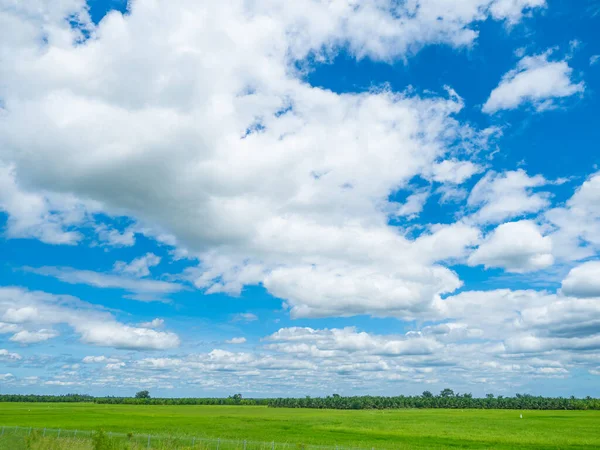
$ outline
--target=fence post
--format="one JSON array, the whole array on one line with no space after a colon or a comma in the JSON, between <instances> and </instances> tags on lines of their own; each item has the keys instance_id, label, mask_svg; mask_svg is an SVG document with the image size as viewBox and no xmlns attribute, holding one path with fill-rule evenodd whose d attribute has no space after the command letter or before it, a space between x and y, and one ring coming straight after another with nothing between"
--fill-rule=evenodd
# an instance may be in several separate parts
<instances>
[{"instance_id":1,"label":"fence post","mask_svg":"<svg viewBox=\"0 0 600 450\"><path fill-rule=\"evenodd\" d=\"M43 433L43 437L45 437L46 432L46 428L44 428Z\"/></svg>"},{"instance_id":2,"label":"fence post","mask_svg":"<svg viewBox=\"0 0 600 450\"><path fill-rule=\"evenodd\" d=\"M148 435L147 448L150 448L150 435Z\"/></svg>"},{"instance_id":3,"label":"fence post","mask_svg":"<svg viewBox=\"0 0 600 450\"><path fill-rule=\"evenodd\" d=\"M74 439L77 435L77 431L79 430L75 430L74 435Z\"/></svg>"},{"instance_id":4,"label":"fence post","mask_svg":"<svg viewBox=\"0 0 600 450\"><path fill-rule=\"evenodd\" d=\"M273 440L271 449L274 450L275 448L275 444Z\"/></svg>"},{"instance_id":5,"label":"fence post","mask_svg":"<svg viewBox=\"0 0 600 450\"><path fill-rule=\"evenodd\" d=\"M218 438L217 443L217 450L219 450L220 444L220 438Z\"/></svg>"},{"instance_id":6,"label":"fence post","mask_svg":"<svg viewBox=\"0 0 600 450\"><path fill-rule=\"evenodd\" d=\"M32 427L30 427L28 434L29 435L31 435L32 429Z\"/></svg>"},{"instance_id":7,"label":"fence post","mask_svg":"<svg viewBox=\"0 0 600 450\"><path fill-rule=\"evenodd\" d=\"M61 430L60 428L58 431L57 438L60 438Z\"/></svg>"},{"instance_id":8,"label":"fence post","mask_svg":"<svg viewBox=\"0 0 600 450\"><path fill-rule=\"evenodd\" d=\"M244 440L243 449L244 450L246 450L246 440Z\"/></svg>"},{"instance_id":9,"label":"fence post","mask_svg":"<svg viewBox=\"0 0 600 450\"><path fill-rule=\"evenodd\" d=\"M4 434L4 430L5 428L3 425L1 435L3 435Z\"/></svg>"}]
</instances>

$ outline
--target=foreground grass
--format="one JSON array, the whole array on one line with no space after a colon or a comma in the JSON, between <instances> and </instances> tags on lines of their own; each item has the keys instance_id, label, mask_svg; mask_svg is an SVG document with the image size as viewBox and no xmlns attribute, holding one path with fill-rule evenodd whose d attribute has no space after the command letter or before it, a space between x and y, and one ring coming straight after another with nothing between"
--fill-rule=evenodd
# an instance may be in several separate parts
<instances>
[{"instance_id":1,"label":"foreground grass","mask_svg":"<svg viewBox=\"0 0 600 450\"><path fill-rule=\"evenodd\" d=\"M100 428L114 432L177 436L190 436L227 439L245 439L254 441L370 448L409 449L484 448L565 449L600 448L600 411L435 410L342 411L338 410L274 409L264 407L208 406L133 406L125 405L0 403L0 425L10 425L86 430L96 430Z\"/></svg>"}]
</instances>

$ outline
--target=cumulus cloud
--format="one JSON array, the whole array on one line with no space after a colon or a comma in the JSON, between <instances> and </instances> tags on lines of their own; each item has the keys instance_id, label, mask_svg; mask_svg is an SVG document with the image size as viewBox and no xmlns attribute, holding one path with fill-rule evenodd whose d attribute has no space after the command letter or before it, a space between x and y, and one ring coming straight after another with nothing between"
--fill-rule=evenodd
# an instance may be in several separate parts
<instances>
[{"instance_id":1,"label":"cumulus cloud","mask_svg":"<svg viewBox=\"0 0 600 450\"><path fill-rule=\"evenodd\" d=\"M405 216L409 219L413 219L417 217L421 213L428 198L430 194L429 189L423 189L425 190L420 190L410 195L402 205L398 209L395 216Z\"/></svg>"},{"instance_id":2,"label":"cumulus cloud","mask_svg":"<svg viewBox=\"0 0 600 450\"><path fill-rule=\"evenodd\" d=\"M134 245L136 241L135 236L135 232L130 228L126 229L122 232L116 229L110 227L105 224L96 224L95 229L99 242L103 245L114 247L129 247Z\"/></svg>"},{"instance_id":3,"label":"cumulus cloud","mask_svg":"<svg viewBox=\"0 0 600 450\"><path fill-rule=\"evenodd\" d=\"M486 148L490 133L457 121L463 102L455 93L422 96L382 88L360 93L339 94L307 84L304 76L310 62L327 61L344 48L355 57L389 61L410 56L426 45L444 43L457 47L470 46L477 37L477 24L490 18L512 25L546 4L541 0L472 0L449 3L445 0L406 2L371 0L358 3L303 0L288 4L270 0L254 2L133 2L127 15L111 12L97 26L91 23L82 0L64 0L59 7L46 0L38 0L35 7L20 5L2 12L6 26L0 33L3 58L0 94L5 106L0 123L0 145L11 183L2 204L19 205L22 192L31 193L43 207L30 216L38 221L20 234L55 243L81 240L70 227L76 221L67 212L91 209L106 216L127 216L148 234L201 261L196 271L187 272L192 283L209 293L239 294L245 285L273 286L279 296L286 294L278 278L299 286L307 267L313 267L320 283L330 286L355 274L372 273L376 284L359 279L351 304L354 310L381 313L381 309L369 310L366 298L383 296L382 287L401 294L396 309L426 309L441 292L450 292L461 284L453 272L434 264L435 255L420 255L414 271L409 266L419 249L410 238L388 224L388 217L402 206L390 200L391 193L410 188L410 180L419 175L458 185L476 170L462 156ZM84 271L51 269L49 274L65 281L129 289L138 300L177 290L176 285ZM134 243L133 230L118 231L95 225L92 214L88 219L101 242L124 246ZM131 266L127 276L144 276L151 269L140 262L137 273ZM424 195L414 200L405 217L418 213ZM63 205L46 204L51 197L72 199ZM19 221L18 207L3 207ZM64 17L76 17L80 25L73 27ZM405 301L409 293L417 293L418 301ZM50 232L35 236L48 225ZM388 257L389 249L400 252ZM342 267L341 275L331 268Z\"/></svg>"},{"instance_id":4,"label":"cumulus cloud","mask_svg":"<svg viewBox=\"0 0 600 450\"><path fill-rule=\"evenodd\" d=\"M498 226L484 242L469 256L468 263L472 265L483 265L487 268L492 267L499 267L511 272L521 273L539 270L547 267L553 264L554 260L552 253L552 241L550 237L542 235L538 226L530 221L519 221L506 223Z\"/></svg>"},{"instance_id":5,"label":"cumulus cloud","mask_svg":"<svg viewBox=\"0 0 600 450\"><path fill-rule=\"evenodd\" d=\"M600 298L600 261L589 261L578 266L572 269L562 283L562 292L566 295L582 298L591 298L596 297Z\"/></svg>"},{"instance_id":6,"label":"cumulus cloud","mask_svg":"<svg viewBox=\"0 0 600 450\"><path fill-rule=\"evenodd\" d=\"M117 321L111 314L70 296L58 296L41 292L33 292L20 288L0 287L0 318L5 322L29 327L68 324L80 337L81 341L92 345L126 349L139 350L168 349L177 347L180 342L176 334L169 332L161 332L146 328L130 326ZM42 341L56 336L56 332L49 329L41 329L37 331L20 331L13 336L15 341L25 344Z\"/></svg>"},{"instance_id":7,"label":"cumulus cloud","mask_svg":"<svg viewBox=\"0 0 600 450\"><path fill-rule=\"evenodd\" d=\"M96 363L118 363L119 361L118 359L114 358L107 357L103 355L99 355L101 356L87 356L82 359L82 363L83 362L87 364Z\"/></svg>"},{"instance_id":8,"label":"cumulus cloud","mask_svg":"<svg viewBox=\"0 0 600 450\"><path fill-rule=\"evenodd\" d=\"M550 205L548 194L543 192L535 192L533 188L539 188L548 184L544 177L540 175L530 177L524 170L520 169L515 171L508 171L503 173L489 172L474 186L469 196L467 203L469 207L479 209L471 216L471 220L482 223L499 223L508 219L520 217L543 210Z\"/></svg>"},{"instance_id":9,"label":"cumulus cloud","mask_svg":"<svg viewBox=\"0 0 600 450\"><path fill-rule=\"evenodd\" d=\"M562 259L567 260L579 260L593 256L600 248L600 173L595 173L580 186L564 206L551 209L545 213L545 218L554 228L552 235L555 249L554 253Z\"/></svg>"},{"instance_id":10,"label":"cumulus cloud","mask_svg":"<svg viewBox=\"0 0 600 450\"><path fill-rule=\"evenodd\" d=\"M470 161L445 160L433 166L432 175L433 180L442 183L461 184L483 170L480 166Z\"/></svg>"},{"instance_id":11,"label":"cumulus cloud","mask_svg":"<svg viewBox=\"0 0 600 450\"><path fill-rule=\"evenodd\" d=\"M3 164L0 158L0 211L8 213L8 221L6 225L5 235L9 238L35 238L49 244L75 244L82 239L82 235L75 231L68 231L67 228L83 222L86 214L86 207L73 196L67 195L25 191L18 184L15 177L14 167Z\"/></svg>"},{"instance_id":12,"label":"cumulus cloud","mask_svg":"<svg viewBox=\"0 0 600 450\"><path fill-rule=\"evenodd\" d=\"M577 83L573 81L573 70L566 60L560 61L553 61L549 60L551 50L539 55L523 57L518 63L516 68L504 75L499 85L491 93L483 108L483 112L492 114L498 111L515 109L523 104L531 104L539 111L551 108L556 104L557 100L585 91L585 84L581 82Z\"/></svg>"},{"instance_id":13,"label":"cumulus cloud","mask_svg":"<svg viewBox=\"0 0 600 450\"><path fill-rule=\"evenodd\" d=\"M246 343L246 338L242 337L238 337L234 338L227 340L226 341L227 344L232 344L236 345L238 344L242 344Z\"/></svg>"},{"instance_id":14,"label":"cumulus cloud","mask_svg":"<svg viewBox=\"0 0 600 450\"><path fill-rule=\"evenodd\" d=\"M146 328L162 328L164 325L165 320L160 318L156 318L149 322L144 322L140 324L141 327Z\"/></svg>"},{"instance_id":15,"label":"cumulus cloud","mask_svg":"<svg viewBox=\"0 0 600 450\"><path fill-rule=\"evenodd\" d=\"M135 350L162 350L174 348L179 346L180 340L176 334L169 332L161 332L148 328L127 326L117 322L99 323L90 323L83 327L75 327L80 334L82 342L93 345Z\"/></svg>"},{"instance_id":16,"label":"cumulus cloud","mask_svg":"<svg viewBox=\"0 0 600 450\"><path fill-rule=\"evenodd\" d=\"M16 360L20 360L22 359L21 355L17 353L11 352L5 349L0 349L0 359Z\"/></svg>"},{"instance_id":17,"label":"cumulus cloud","mask_svg":"<svg viewBox=\"0 0 600 450\"><path fill-rule=\"evenodd\" d=\"M41 329L37 331L22 330L14 334L10 339L11 341L23 344L30 344L42 342L53 338L58 336L60 334L54 330L50 329Z\"/></svg>"},{"instance_id":18,"label":"cumulus cloud","mask_svg":"<svg viewBox=\"0 0 600 450\"><path fill-rule=\"evenodd\" d=\"M157 266L162 259L153 253L148 253L145 255L135 259L128 263L123 261L119 261L114 264L114 272L121 273L137 277L145 277L150 275L150 268Z\"/></svg>"}]
</instances>

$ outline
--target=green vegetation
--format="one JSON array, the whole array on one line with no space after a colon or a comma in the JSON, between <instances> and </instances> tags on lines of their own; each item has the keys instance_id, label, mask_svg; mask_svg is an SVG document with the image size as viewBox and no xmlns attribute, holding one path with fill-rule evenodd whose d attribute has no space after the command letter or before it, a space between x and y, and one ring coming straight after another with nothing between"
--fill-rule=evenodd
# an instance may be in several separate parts
<instances>
[{"instance_id":1,"label":"green vegetation","mask_svg":"<svg viewBox=\"0 0 600 450\"><path fill-rule=\"evenodd\" d=\"M31 403L87 403L110 404L151 405L237 405L256 406L260 405L265 406L269 404L269 399L243 399L241 394L236 394L227 398L151 398L149 391L140 391L133 397L95 397L87 395L72 394L56 396L50 395L24 395L14 394L0 395L0 402Z\"/></svg>"},{"instance_id":2,"label":"green vegetation","mask_svg":"<svg viewBox=\"0 0 600 450\"><path fill-rule=\"evenodd\" d=\"M366 396L346 397L338 395L316 398L307 397L299 398L243 399L241 394L236 394L227 398L152 398L147 390L137 392L135 397L95 397L83 395L48 396L26 395L0 395L0 402L57 402L64 403L91 402L99 404L154 405L231 405L264 406L283 408L342 409L416 409L519 409L542 410L600 410L600 399L588 398L557 398L517 394L513 397L496 396L489 394L484 398L476 398L469 394L456 394L450 389L445 389L437 396L426 390L422 395L386 397L380 396Z\"/></svg>"},{"instance_id":3,"label":"green vegetation","mask_svg":"<svg viewBox=\"0 0 600 450\"><path fill-rule=\"evenodd\" d=\"M600 448L600 411L549 411L409 409L397 410L357 410L278 409L263 407L225 406L156 406L116 405L85 403L0 403L0 424L10 426L62 429L65 437L70 435L66 430L109 430L113 432L160 435L175 438L214 438L212 446L197 446L216 450L215 439L231 439L261 442L290 443L286 448L275 444L275 450L308 450L308 446L315 445L385 449L478 448L508 449L513 448L538 449L567 449ZM0 438L0 448L15 449L22 447L2 446ZM220 450L234 450L221 446ZM246 450L258 450L249 446Z\"/></svg>"},{"instance_id":4,"label":"green vegetation","mask_svg":"<svg viewBox=\"0 0 600 450\"><path fill-rule=\"evenodd\" d=\"M489 394L484 398L476 398L469 394L456 394L450 389L445 389L437 396L426 390L421 396L400 396L392 397L374 396L344 397L336 394L322 398L286 398L270 399L268 403L270 407L327 409L389 409L418 408L433 409L437 408L448 409L518 409L541 410L600 410L600 400L589 397L584 399L570 398L556 398L516 394L516 397L506 397Z\"/></svg>"}]
</instances>

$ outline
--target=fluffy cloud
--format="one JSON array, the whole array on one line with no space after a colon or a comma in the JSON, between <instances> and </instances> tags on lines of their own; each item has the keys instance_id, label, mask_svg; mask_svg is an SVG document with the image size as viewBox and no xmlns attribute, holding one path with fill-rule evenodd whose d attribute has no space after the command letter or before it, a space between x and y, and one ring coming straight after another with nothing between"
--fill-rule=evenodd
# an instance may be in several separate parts
<instances>
[{"instance_id":1,"label":"fluffy cloud","mask_svg":"<svg viewBox=\"0 0 600 450\"><path fill-rule=\"evenodd\" d=\"M554 260L552 253L552 242L550 237L542 235L537 225L529 220L502 224L496 228L486 240L480 245L476 251L469 256L468 263L472 265L482 265L486 267L500 267L510 272L520 273L543 269L553 264Z\"/></svg>"},{"instance_id":2,"label":"fluffy cloud","mask_svg":"<svg viewBox=\"0 0 600 450\"><path fill-rule=\"evenodd\" d=\"M394 315L424 309L461 284L453 272L435 264L436 251L422 246L388 224L388 217L402 206L390 201L391 194L410 187L410 180L419 175L448 183L460 184L478 169L463 158L487 146L490 130L475 130L455 119L464 104L455 93L421 96L382 89L343 95L308 85L303 78L310 62L328 60L343 48L353 55L386 61L411 55L425 45L442 42L457 47L469 46L477 37L476 24L489 18L513 24L545 4L542 0L472 0L464 1L428 0L400 3L390 0L371 0L359 3L302 0L286 6L276 1L200 3L196 2L132 2L129 14L110 13L96 26L90 22L82 0L63 0L58 8L47 0L37 0L35 7L21 5L3 10L1 96L4 106L0 122L0 159L5 163L13 186L1 204L20 204L20 191L31 193L43 203L54 196L73 198L69 205L38 207L34 231L56 222L41 240L74 242L81 238L70 230L72 206L93 204L94 210L108 216L128 216L150 235L201 261L189 279L206 292L239 293L245 285L264 284L302 311L304 300L294 291L309 267L314 267L313 279L325 288L340 280L351 296L349 308L359 313L381 314L380 304L370 309L369 297L379 298L375 303L396 302ZM128 289L137 299L156 299L155 292L173 292L175 285L83 271L51 269L48 274L69 282ZM118 232L92 224L101 242L132 245L133 230ZM474 230L465 231L458 241L470 247ZM415 199L407 215L417 214L425 195ZM144 276L149 268L140 262L139 270L127 273ZM16 207L3 207L11 217L20 217ZM382 289L391 289L399 299L386 299ZM62 19L75 16L80 25L75 27ZM339 297L331 311L345 310ZM327 297L336 297L332 287L324 291ZM289 297L281 282L290 282ZM356 274L356 287L348 286ZM364 277L373 273L373 283Z\"/></svg>"},{"instance_id":3,"label":"fluffy cloud","mask_svg":"<svg viewBox=\"0 0 600 450\"><path fill-rule=\"evenodd\" d=\"M176 334L169 332L161 332L147 328L127 326L116 322L99 322L95 323L89 323L84 327L75 327L80 334L82 342L93 345L135 350L162 350L174 348L179 346L180 340Z\"/></svg>"},{"instance_id":4,"label":"fluffy cloud","mask_svg":"<svg viewBox=\"0 0 600 450\"><path fill-rule=\"evenodd\" d=\"M505 19L508 23L510 25L514 24L520 21L524 15L532 9L546 6L546 0L496 0L491 6L491 12L493 17L497 19Z\"/></svg>"},{"instance_id":5,"label":"fluffy cloud","mask_svg":"<svg viewBox=\"0 0 600 450\"><path fill-rule=\"evenodd\" d=\"M41 329L36 331L21 330L13 335L10 339L11 341L23 344L30 344L42 342L53 338L58 336L60 334L54 330L48 329Z\"/></svg>"},{"instance_id":6,"label":"fluffy cloud","mask_svg":"<svg viewBox=\"0 0 600 450\"><path fill-rule=\"evenodd\" d=\"M9 351L5 349L0 349L0 359L16 360L20 360L23 358L18 353L14 353Z\"/></svg>"},{"instance_id":7,"label":"fluffy cloud","mask_svg":"<svg viewBox=\"0 0 600 450\"><path fill-rule=\"evenodd\" d=\"M552 234L555 249L554 253L562 259L569 260L578 260L591 257L600 249L600 173L595 173L581 185L563 207L554 208L545 213L545 218L555 230Z\"/></svg>"},{"instance_id":8,"label":"fluffy cloud","mask_svg":"<svg viewBox=\"0 0 600 450\"><path fill-rule=\"evenodd\" d=\"M493 90L483 107L483 112L492 114L500 110L514 109L525 103L530 103L539 111L553 107L558 99L565 98L584 91L585 87L583 82L577 83L572 80L573 69L569 66L567 61L549 61L550 51L540 55L526 56L519 61L516 68L504 75L498 87Z\"/></svg>"},{"instance_id":9,"label":"fluffy cloud","mask_svg":"<svg viewBox=\"0 0 600 450\"><path fill-rule=\"evenodd\" d=\"M440 163L433 166L432 175L433 180L442 183L461 184L472 177L474 175L482 171L482 168L470 161L445 160Z\"/></svg>"},{"instance_id":10,"label":"fluffy cloud","mask_svg":"<svg viewBox=\"0 0 600 450\"><path fill-rule=\"evenodd\" d=\"M582 298L589 298L596 297L600 298L600 261L591 261L582 264L572 269L562 283L562 292L566 295Z\"/></svg>"},{"instance_id":11,"label":"fluffy cloud","mask_svg":"<svg viewBox=\"0 0 600 450\"><path fill-rule=\"evenodd\" d=\"M82 359L82 363L83 362L87 364L96 363L118 363L119 361L118 359L114 358L107 357L103 355L99 355L101 356L87 356Z\"/></svg>"},{"instance_id":12,"label":"fluffy cloud","mask_svg":"<svg viewBox=\"0 0 600 450\"><path fill-rule=\"evenodd\" d=\"M416 218L422 211L425 204L430 194L426 188L425 190L420 190L412 194L406 199L405 203L401 205L398 209L396 213L397 216L405 216L410 219Z\"/></svg>"},{"instance_id":13,"label":"fluffy cloud","mask_svg":"<svg viewBox=\"0 0 600 450\"><path fill-rule=\"evenodd\" d=\"M480 209L470 218L475 221L482 223L499 223L505 220L518 217L537 212L549 206L548 193L534 192L533 189L541 187L549 183L540 175L529 177L525 171L520 170L501 173L490 171L473 187L468 199L468 207Z\"/></svg>"},{"instance_id":14,"label":"fluffy cloud","mask_svg":"<svg viewBox=\"0 0 600 450\"><path fill-rule=\"evenodd\" d=\"M162 259L153 253L148 253L145 255L135 259L128 263L121 261L116 262L114 266L114 271L120 273L137 277L145 277L150 275L150 268L157 266Z\"/></svg>"},{"instance_id":15,"label":"fluffy cloud","mask_svg":"<svg viewBox=\"0 0 600 450\"><path fill-rule=\"evenodd\" d=\"M18 186L15 176L14 167L2 164L2 159L0 159L0 211L6 212L9 216L5 233L8 238L35 238L49 244L75 244L83 238L80 233L73 231L67 231L66 228L83 222L86 214L86 207L73 196L25 191Z\"/></svg>"},{"instance_id":16,"label":"fluffy cloud","mask_svg":"<svg viewBox=\"0 0 600 450\"><path fill-rule=\"evenodd\" d=\"M176 334L169 332L160 332L147 328L130 326L117 321L110 313L98 309L89 304L68 296L57 296L41 292L31 292L20 288L0 287L0 317L4 322L17 324L23 327L30 327L68 324L80 337L81 341L92 345L137 350L165 349L176 348L179 344L179 339ZM56 336L55 332L49 329L41 329L37 331L22 330L16 333L12 340L25 344L41 341Z\"/></svg>"},{"instance_id":17,"label":"fluffy cloud","mask_svg":"<svg viewBox=\"0 0 600 450\"><path fill-rule=\"evenodd\" d=\"M164 325L164 319L156 318L149 322L147 322L141 323L140 326L144 328L162 328Z\"/></svg>"},{"instance_id":18,"label":"fluffy cloud","mask_svg":"<svg viewBox=\"0 0 600 450\"><path fill-rule=\"evenodd\" d=\"M243 344L247 342L246 338L242 337L237 337L226 341L227 344L232 344L236 345L239 344Z\"/></svg>"}]
</instances>

